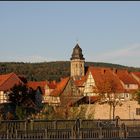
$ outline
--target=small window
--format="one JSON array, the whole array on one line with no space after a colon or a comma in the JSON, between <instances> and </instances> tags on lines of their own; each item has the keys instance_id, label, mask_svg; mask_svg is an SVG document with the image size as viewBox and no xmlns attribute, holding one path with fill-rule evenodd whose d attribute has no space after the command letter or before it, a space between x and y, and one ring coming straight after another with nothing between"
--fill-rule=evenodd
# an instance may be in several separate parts
<instances>
[{"instance_id":1,"label":"small window","mask_svg":"<svg viewBox=\"0 0 140 140\"><path fill-rule=\"evenodd\" d=\"M136 115L140 115L140 108L136 108Z\"/></svg>"},{"instance_id":2,"label":"small window","mask_svg":"<svg viewBox=\"0 0 140 140\"><path fill-rule=\"evenodd\" d=\"M126 92L126 98L130 97L129 96L128 92L127 94Z\"/></svg>"}]
</instances>

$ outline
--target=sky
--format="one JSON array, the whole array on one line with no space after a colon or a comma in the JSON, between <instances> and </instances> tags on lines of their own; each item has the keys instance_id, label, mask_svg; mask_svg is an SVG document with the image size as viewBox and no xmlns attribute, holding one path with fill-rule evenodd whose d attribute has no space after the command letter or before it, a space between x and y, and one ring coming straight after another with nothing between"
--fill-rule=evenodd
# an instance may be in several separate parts
<instances>
[{"instance_id":1,"label":"sky","mask_svg":"<svg viewBox=\"0 0 140 140\"><path fill-rule=\"evenodd\" d=\"M79 1L10 1L0 1L0 62L39 62L62 61L69 61L73 50L77 42L83 50L83 54L85 58L85 61L96 62L104 62L136 67L140 67L140 2L138 1Z\"/></svg>"}]
</instances>

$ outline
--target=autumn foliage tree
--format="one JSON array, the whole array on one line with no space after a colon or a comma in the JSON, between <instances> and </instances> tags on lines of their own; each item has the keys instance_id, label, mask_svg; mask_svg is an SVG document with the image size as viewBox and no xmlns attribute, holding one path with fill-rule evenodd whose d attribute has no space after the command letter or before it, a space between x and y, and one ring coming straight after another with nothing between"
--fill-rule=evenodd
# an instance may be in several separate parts
<instances>
[{"instance_id":1,"label":"autumn foliage tree","mask_svg":"<svg viewBox=\"0 0 140 140\"><path fill-rule=\"evenodd\" d=\"M109 79L109 77L103 77L103 80L100 84L99 88L98 89L99 94L100 92L100 96L101 98L100 103L108 103L110 107L109 117L110 119L113 118L114 120L115 116L115 110L117 105L122 105L122 103L118 97L118 89L115 87L117 87L117 83L112 79Z\"/></svg>"}]
</instances>

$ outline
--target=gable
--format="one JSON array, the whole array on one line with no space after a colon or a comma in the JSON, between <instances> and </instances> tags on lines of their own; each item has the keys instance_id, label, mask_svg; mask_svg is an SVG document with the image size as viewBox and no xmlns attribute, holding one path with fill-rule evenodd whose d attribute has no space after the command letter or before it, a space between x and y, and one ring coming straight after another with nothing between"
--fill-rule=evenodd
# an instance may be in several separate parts
<instances>
[{"instance_id":1,"label":"gable","mask_svg":"<svg viewBox=\"0 0 140 140\"><path fill-rule=\"evenodd\" d=\"M91 73L90 76L91 74L95 82L95 86L96 86L95 88L94 86L95 90L97 86L97 91L98 89L99 91L97 92L104 93L109 92L109 90L111 90L117 92L123 92L124 90L122 85L118 77L115 75L113 73L109 68L91 67L90 67L89 66L88 73Z\"/></svg>"},{"instance_id":2,"label":"gable","mask_svg":"<svg viewBox=\"0 0 140 140\"><path fill-rule=\"evenodd\" d=\"M0 86L0 90L3 91L10 90L13 86L21 84L23 84L23 83L18 77L16 74L12 73L8 78L8 79L5 80Z\"/></svg>"},{"instance_id":3,"label":"gable","mask_svg":"<svg viewBox=\"0 0 140 140\"><path fill-rule=\"evenodd\" d=\"M56 97L60 96L63 92L63 91L65 88L70 78L68 77L63 79L57 84L57 85L55 89L50 93L50 96L55 96Z\"/></svg>"},{"instance_id":4,"label":"gable","mask_svg":"<svg viewBox=\"0 0 140 140\"><path fill-rule=\"evenodd\" d=\"M96 87L94 78L93 77L90 71L87 76L87 79L85 83L84 94L91 93L93 92L93 88Z\"/></svg>"},{"instance_id":5,"label":"gable","mask_svg":"<svg viewBox=\"0 0 140 140\"><path fill-rule=\"evenodd\" d=\"M82 97L84 96L80 93L80 91L76 85L75 85L74 81L70 78L70 79L60 95L60 98L61 106L71 106L74 102L78 100Z\"/></svg>"},{"instance_id":6,"label":"gable","mask_svg":"<svg viewBox=\"0 0 140 140\"><path fill-rule=\"evenodd\" d=\"M70 79L64 89L62 93L61 92L61 96L80 96L80 91L79 90L74 83L75 82L71 79Z\"/></svg>"}]
</instances>

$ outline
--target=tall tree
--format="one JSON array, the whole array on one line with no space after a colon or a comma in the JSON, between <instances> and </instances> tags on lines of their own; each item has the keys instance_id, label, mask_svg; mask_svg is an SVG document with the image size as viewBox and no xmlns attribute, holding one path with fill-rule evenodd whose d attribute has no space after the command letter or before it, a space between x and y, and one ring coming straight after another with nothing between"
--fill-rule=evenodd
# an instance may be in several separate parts
<instances>
[{"instance_id":1,"label":"tall tree","mask_svg":"<svg viewBox=\"0 0 140 140\"><path fill-rule=\"evenodd\" d=\"M11 90L9 94L9 100L11 103L11 105L14 105L15 109L14 108L16 116L19 119L25 119L30 114L36 110L35 99L35 91L31 89L30 89L25 85L15 85Z\"/></svg>"},{"instance_id":2,"label":"tall tree","mask_svg":"<svg viewBox=\"0 0 140 140\"><path fill-rule=\"evenodd\" d=\"M118 89L116 88L117 86L115 81L104 77L102 84L101 83L99 88L98 91L100 94L101 98L100 103L108 103L110 107L109 118L111 119L113 118L114 120L115 116L115 110L117 105L122 105L122 103L118 96Z\"/></svg>"}]
</instances>

